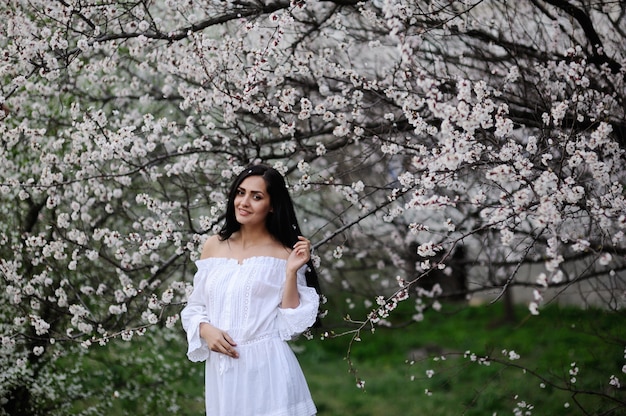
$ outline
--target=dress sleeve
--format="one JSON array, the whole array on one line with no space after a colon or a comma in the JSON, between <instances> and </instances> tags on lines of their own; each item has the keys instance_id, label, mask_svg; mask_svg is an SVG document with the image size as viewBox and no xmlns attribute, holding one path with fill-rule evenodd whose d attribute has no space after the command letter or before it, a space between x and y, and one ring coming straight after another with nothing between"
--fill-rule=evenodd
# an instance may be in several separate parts
<instances>
[{"instance_id":1,"label":"dress sleeve","mask_svg":"<svg viewBox=\"0 0 626 416\"><path fill-rule=\"evenodd\" d=\"M206 278L206 271L199 270L194 277L193 290L186 305L181 312L181 323L187 335L188 347L187 355L190 361L196 362L208 360L210 353L207 343L200 337L199 327L201 322L211 323L207 313L206 302L203 295Z\"/></svg>"},{"instance_id":2,"label":"dress sleeve","mask_svg":"<svg viewBox=\"0 0 626 416\"><path fill-rule=\"evenodd\" d=\"M315 289L306 285L305 271L308 266L306 264L297 271L297 285L300 301L299 305L295 308L278 308L278 326L280 337L284 340L290 340L301 334L314 324L318 314L319 300L319 296ZM282 289L280 295L282 299Z\"/></svg>"}]
</instances>

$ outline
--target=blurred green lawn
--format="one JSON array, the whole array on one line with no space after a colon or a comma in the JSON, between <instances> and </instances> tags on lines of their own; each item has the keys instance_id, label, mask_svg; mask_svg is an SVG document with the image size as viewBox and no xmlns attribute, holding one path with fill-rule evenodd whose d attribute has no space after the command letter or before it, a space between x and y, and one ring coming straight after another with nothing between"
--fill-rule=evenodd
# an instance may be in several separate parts
<instances>
[{"instance_id":1,"label":"blurred green lawn","mask_svg":"<svg viewBox=\"0 0 626 416\"><path fill-rule=\"evenodd\" d=\"M399 329L378 328L374 334L362 334L362 341L352 347L352 357L359 376L365 380L365 390L358 390L353 376L348 373L348 364L341 359L345 356L347 339L338 339L305 343L306 349L299 357L321 415L353 415L357 416L392 415L513 415L517 407L523 414L544 415L581 415L586 414L575 406L577 401L591 414L626 414L626 391L617 391L608 385L611 373L623 379L622 367L625 363L626 326L622 315L595 310L552 307L542 311L539 316L529 316L526 308L517 309L518 320L514 323L503 324L500 319L502 313L499 306L486 306L462 309L450 304L443 312L428 314L425 320ZM602 391L622 401L621 412L611 410L616 404L591 394L578 393L573 397L572 392L551 387L550 383L565 387L571 380L570 371L574 362L578 372L574 388L581 391ZM520 367L510 367L494 363L487 365L472 361L466 350L480 357L486 355ZM545 377L545 382L519 368L524 367ZM521 357L512 361L503 351L513 351Z\"/></svg>"}]
</instances>

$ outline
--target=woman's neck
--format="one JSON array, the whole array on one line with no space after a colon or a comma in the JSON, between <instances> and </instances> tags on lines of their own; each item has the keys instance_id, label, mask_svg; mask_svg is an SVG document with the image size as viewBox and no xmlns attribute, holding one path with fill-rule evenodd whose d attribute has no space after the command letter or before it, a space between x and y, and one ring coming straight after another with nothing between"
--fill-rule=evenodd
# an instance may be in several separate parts
<instances>
[{"instance_id":1,"label":"woman's neck","mask_svg":"<svg viewBox=\"0 0 626 416\"><path fill-rule=\"evenodd\" d=\"M247 227L243 227L233 235L234 239L243 250L274 241L273 236L269 233L265 227L257 227L253 228Z\"/></svg>"}]
</instances>

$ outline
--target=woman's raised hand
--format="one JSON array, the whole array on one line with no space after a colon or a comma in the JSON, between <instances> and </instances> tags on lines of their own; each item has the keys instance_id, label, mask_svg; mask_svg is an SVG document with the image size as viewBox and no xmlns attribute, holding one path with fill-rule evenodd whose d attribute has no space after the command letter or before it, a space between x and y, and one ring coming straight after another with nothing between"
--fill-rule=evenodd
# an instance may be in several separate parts
<instances>
[{"instance_id":1,"label":"woman's raised hand","mask_svg":"<svg viewBox=\"0 0 626 416\"><path fill-rule=\"evenodd\" d=\"M295 243L289 256L287 260L287 269L289 270L296 271L310 260L311 256L311 244L309 240L302 236L298 236L299 241Z\"/></svg>"}]
</instances>

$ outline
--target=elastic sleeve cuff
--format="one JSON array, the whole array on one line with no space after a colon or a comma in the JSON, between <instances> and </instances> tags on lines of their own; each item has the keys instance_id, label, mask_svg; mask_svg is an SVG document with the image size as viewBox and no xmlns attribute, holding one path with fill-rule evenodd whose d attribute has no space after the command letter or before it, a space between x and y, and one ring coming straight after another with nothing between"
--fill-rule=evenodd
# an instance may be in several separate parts
<instances>
[{"instance_id":1,"label":"elastic sleeve cuff","mask_svg":"<svg viewBox=\"0 0 626 416\"><path fill-rule=\"evenodd\" d=\"M199 362L207 360L210 354L210 351L207 344L200 336L200 332L199 327L202 322L208 322L205 320L198 318L190 322L189 330L187 333L188 347L187 356L190 361L195 362Z\"/></svg>"},{"instance_id":2,"label":"elastic sleeve cuff","mask_svg":"<svg viewBox=\"0 0 626 416\"><path fill-rule=\"evenodd\" d=\"M284 340L291 340L305 331L314 324L317 318L319 305L319 296L314 288L307 286L304 272L306 265L298 271L298 290L300 302L297 308L278 308L278 326L280 337Z\"/></svg>"}]
</instances>

